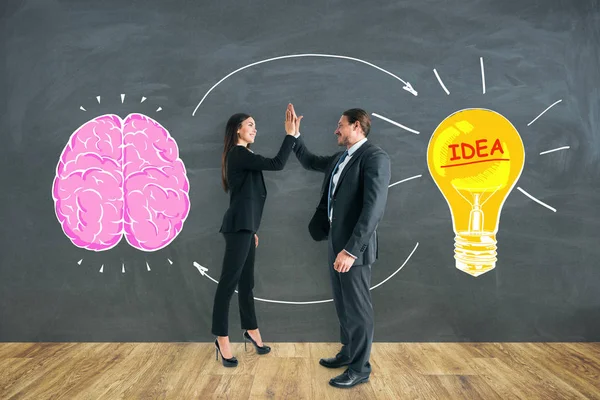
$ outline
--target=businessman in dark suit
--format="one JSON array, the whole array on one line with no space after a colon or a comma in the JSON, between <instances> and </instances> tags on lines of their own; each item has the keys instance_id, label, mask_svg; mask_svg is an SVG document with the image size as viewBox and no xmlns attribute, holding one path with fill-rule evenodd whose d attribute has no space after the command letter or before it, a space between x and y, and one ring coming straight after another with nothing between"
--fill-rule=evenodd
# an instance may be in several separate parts
<instances>
[{"instance_id":1,"label":"businessman in dark suit","mask_svg":"<svg viewBox=\"0 0 600 400\"><path fill-rule=\"evenodd\" d=\"M316 240L328 240L329 268L334 301L339 322L342 348L334 358L320 359L320 364L329 368L348 367L344 373L330 380L332 386L346 388L368 381L371 370L369 361L374 329L373 311L370 292L371 268L378 255L378 241L376 229L384 213L390 179L390 158L384 150L366 141L371 127L369 115L363 109L351 109L344 112L339 120L335 133L338 144L347 150L328 156L317 156L309 152L299 134L300 117L296 117L293 105L297 140L294 152L304 168L325 173L319 204L309 224L310 235Z\"/></svg>"}]
</instances>

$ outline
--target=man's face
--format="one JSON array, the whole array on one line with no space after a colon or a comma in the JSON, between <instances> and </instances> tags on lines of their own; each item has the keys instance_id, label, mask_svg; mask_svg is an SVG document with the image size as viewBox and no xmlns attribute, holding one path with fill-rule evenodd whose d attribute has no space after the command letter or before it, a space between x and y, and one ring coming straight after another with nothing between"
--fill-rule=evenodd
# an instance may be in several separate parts
<instances>
[{"instance_id":1,"label":"man's face","mask_svg":"<svg viewBox=\"0 0 600 400\"><path fill-rule=\"evenodd\" d=\"M357 134L357 130L354 124L349 124L348 119L345 115L342 115L338 123L337 128L334 133L337 137L337 142L339 146L348 146L348 144L353 143L354 139Z\"/></svg>"}]
</instances>

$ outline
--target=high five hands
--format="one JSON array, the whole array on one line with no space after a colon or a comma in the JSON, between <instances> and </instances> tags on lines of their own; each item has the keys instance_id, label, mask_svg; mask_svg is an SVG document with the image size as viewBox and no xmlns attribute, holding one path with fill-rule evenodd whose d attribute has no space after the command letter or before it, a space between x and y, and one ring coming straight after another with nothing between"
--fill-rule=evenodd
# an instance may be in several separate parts
<instances>
[{"instance_id":1,"label":"high five hands","mask_svg":"<svg viewBox=\"0 0 600 400\"><path fill-rule=\"evenodd\" d=\"M295 124L294 117L295 117L292 112L291 104L288 104L285 115L285 130L287 135L295 136L296 133L295 128Z\"/></svg>"},{"instance_id":2,"label":"high five hands","mask_svg":"<svg viewBox=\"0 0 600 400\"><path fill-rule=\"evenodd\" d=\"M303 116L298 117L295 112L293 105L290 102L287 107L286 112L285 129L287 134L295 136L299 133L300 126L300 122Z\"/></svg>"}]
</instances>

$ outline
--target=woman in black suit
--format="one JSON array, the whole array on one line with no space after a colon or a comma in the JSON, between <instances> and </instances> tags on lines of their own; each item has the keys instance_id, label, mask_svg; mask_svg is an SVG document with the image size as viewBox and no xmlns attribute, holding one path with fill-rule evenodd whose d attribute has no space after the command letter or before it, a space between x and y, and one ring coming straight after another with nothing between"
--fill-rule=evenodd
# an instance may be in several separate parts
<instances>
[{"instance_id":1,"label":"woman in black suit","mask_svg":"<svg viewBox=\"0 0 600 400\"><path fill-rule=\"evenodd\" d=\"M231 297L238 285L239 309L244 338L251 341L259 354L267 354L271 348L263 344L257 324L253 297L255 249L258 245L258 237L256 233L259 227L267 193L262 172L264 170L283 170L296 141L293 116L288 105L285 123L286 136L276 157L268 158L255 154L249 149L257 133L256 124L253 118L246 114L236 114L230 117L226 125L222 163L222 181L224 190L230 193L229 209L225 213L220 231L224 236L226 245L221 274L214 301L212 325L212 333L218 337L215 341L217 359L220 352L224 367L236 367L239 361L232 356L228 334L228 314Z\"/></svg>"}]
</instances>

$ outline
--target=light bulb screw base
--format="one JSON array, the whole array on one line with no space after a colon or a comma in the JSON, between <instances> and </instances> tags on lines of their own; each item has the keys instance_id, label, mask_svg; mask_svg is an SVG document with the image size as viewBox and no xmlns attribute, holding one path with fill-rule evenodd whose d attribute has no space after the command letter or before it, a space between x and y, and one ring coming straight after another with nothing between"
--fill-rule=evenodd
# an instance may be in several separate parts
<instances>
[{"instance_id":1,"label":"light bulb screw base","mask_svg":"<svg viewBox=\"0 0 600 400\"><path fill-rule=\"evenodd\" d=\"M476 277L490 271L495 268L497 259L497 243L495 233L491 232L480 232L476 233L468 232L459 232L455 237L455 250L456 268L464 272Z\"/></svg>"}]
</instances>

